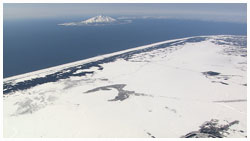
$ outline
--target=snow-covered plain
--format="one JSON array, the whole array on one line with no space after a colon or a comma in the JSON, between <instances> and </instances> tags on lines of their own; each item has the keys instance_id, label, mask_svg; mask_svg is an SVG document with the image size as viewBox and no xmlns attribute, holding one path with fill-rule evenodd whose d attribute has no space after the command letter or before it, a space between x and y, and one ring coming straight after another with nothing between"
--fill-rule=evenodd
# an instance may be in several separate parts
<instances>
[{"instance_id":1,"label":"snow-covered plain","mask_svg":"<svg viewBox=\"0 0 250 141\"><path fill-rule=\"evenodd\" d=\"M219 36L207 36L193 37L167 41L114 53L51 68L4 79L3 118L4 137L119 137L138 137L145 138L181 137L193 131L201 131L201 126L212 121L221 129L219 137L247 137L247 59L246 36L237 36L221 35Z\"/></svg>"}]
</instances>

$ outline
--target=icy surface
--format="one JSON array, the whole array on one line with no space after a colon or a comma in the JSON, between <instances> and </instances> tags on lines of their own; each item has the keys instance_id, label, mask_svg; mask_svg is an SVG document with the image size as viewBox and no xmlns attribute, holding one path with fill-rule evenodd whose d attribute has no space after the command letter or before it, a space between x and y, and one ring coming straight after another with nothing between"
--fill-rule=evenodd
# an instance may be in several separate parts
<instances>
[{"instance_id":1,"label":"icy surface","mask_svg":"<svg viewBox=\"0 0 250 141\"><path fill-rule=\"evenodd\" d=\"M4 79L3 118L4 137L144 137L152 138L167 137L247 137L247 59L246 36L220 36L207 36L193 37L167 41L105 55L30 73Z\"/></svg>"}]
</instances>

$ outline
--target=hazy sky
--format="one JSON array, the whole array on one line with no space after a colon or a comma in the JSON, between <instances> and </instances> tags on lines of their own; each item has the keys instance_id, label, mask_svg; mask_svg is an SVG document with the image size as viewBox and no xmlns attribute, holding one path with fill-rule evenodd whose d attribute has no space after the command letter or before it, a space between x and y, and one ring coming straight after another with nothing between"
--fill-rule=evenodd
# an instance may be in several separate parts
<instances>
[{"instance_id":1,"label":"hazy sky","mask_svg":"<svg viewBox=\"0 0 250 141\"><path fill-rule=\"evenodd\" d=\"M247 22L247 4L185 4L142 4L144 3L138 4L83 4L84 3L78 4L7 4L5 3L3 7L4 20L13 19L19 19L42 18L65 18L84 16L92 16L101 14L113 16L153 16L157 17L159 16L164 17L186 19L194 19L207 20L218 21L241 22Z\"/></svg>"}]
</instances>

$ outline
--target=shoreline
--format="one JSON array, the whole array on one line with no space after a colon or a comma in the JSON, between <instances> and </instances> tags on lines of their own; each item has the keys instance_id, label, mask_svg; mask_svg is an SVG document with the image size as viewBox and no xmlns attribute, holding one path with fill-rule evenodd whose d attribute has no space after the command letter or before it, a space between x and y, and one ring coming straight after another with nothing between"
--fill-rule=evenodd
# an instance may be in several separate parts
<instances>
[{"instance_id":1,"label":"shoreline","mask_svg":"<svg viewBox=\"0 0 250 141\"><path fill-rule=\"evenodd\" d=\"M63 64L51 67L38 70L25 73L17 75L4 78L3 79L4 82L7 81L18 79L30 76L31 75L37 75L42 74L47 72L51 72L52 73L61 69L64 69L78 65L88 63L109 57L111 57L115 55L118 55L132 51L136 51L137 50L149 48L154 46L159 45L166 43L188 39L196 37L205 37L222 36L245 36L243 35L206 35L202 36L193 36L189 37L181 38L176 39L168 40L163 41L150 44L136 47L120 51L106 54L100 55L93 57L77 61Z\"/></svg>"}]
</instances>

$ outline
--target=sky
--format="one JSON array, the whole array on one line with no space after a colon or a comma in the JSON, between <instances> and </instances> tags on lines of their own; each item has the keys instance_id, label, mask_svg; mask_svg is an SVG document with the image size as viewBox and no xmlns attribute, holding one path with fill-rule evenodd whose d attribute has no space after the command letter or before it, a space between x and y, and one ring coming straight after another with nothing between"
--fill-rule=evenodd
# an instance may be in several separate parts
<instances>
[{"instance_id":1,"label":"sky","mask_svg":"<svg viewBox=\"0 0 250 141\"><path fill-rule=\"evenodd\" d=\"M229 4L225 3L210 3L196 4L192 3L170 4L165 3L163 4L159 3L155 4L150 3L146 4L144 3L136 4L124 3L114 4L110 3L102 4L77 3L71 4L50 3L24 4L13 3L13 4L8 3L4 3L3 8L3 14L4 20L23 19L31 19L54 18L64 18L77 17L84 16L82 17L99 15L101 14L111 16L149 16L165 18L190 19L195 19L213 21L238 22L243 23L247 23L247 4L241 3L233 3Z\"/></svg>"}]
</instances>

